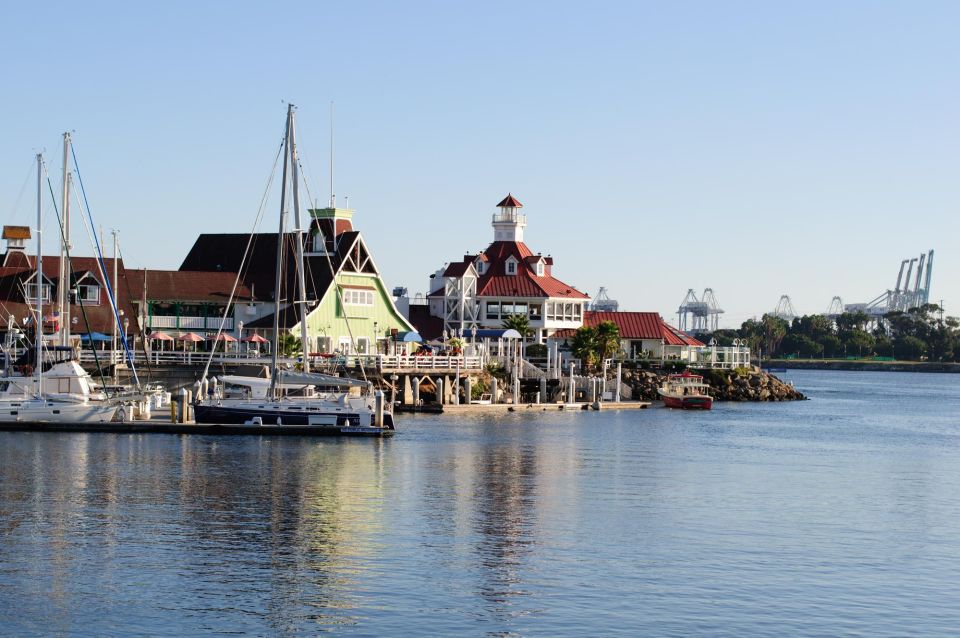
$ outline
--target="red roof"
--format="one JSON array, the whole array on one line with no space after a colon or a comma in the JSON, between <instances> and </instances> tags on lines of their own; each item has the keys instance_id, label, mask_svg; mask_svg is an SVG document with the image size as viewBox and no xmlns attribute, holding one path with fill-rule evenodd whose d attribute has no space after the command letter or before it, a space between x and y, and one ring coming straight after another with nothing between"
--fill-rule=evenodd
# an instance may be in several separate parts
<instances>
[{"instance_id":1,"label":"red roof","mask_svg":"<svg viewBox=\"0 0 960 638\"><path fill-rule=\"evenodd\" d=\"M470 262L465 261L463 262L455 262L448 265L443 274L444 277L461 277L466 273L470 266Z\"/></svg>"},{"instance_id":2,"label":"red roof","mask_svg":"<svg viewBox=\"0 0 960 638\"><path fill-rule=\"evenodd\" d=\"M691 336L674 328L665 322L657 312L613 312L587 311L584 315L584 326L593 327L604 321L611 321L618 326L621 338L637 340L643 339L650 340L656 340L663 339L666 345L695 346L703 346L704 344ZM555 332L553 338L566 338L572 336L575 331L571 329L566 329Z\"/></svg>"},{"instance_id":3,"label":"red roof","mask_svg":"<svg viewBox=\"0 0 960 638\"><path fill-rule=\"evenodd\" d=\"M535 254L523 242L495 241L483 252L490 264L485 273L478 280L477 295L483 297L546 297L580 299L588 299L589 296L550 275L536 276L536 264L540 256ZM506 264L511 256L517 262L516 274L507 274Z\"/></svg>"},{"instance_id":4,"label":"red roof","mask_svg":"<svg viewBox=\"0 0 960 638\"><path fill-rule=\"evenodd\" d=\"M513 195L509 193L501 202L497 204L497 207L504 208L508 207L517 208L522 208L523 206Z\"/></svg>"},{"instance_id":5,"label":"red roof","mask_svg":"<svg viewBox=\"0 0 960 638\"><path fill-rule=\"evenodd\" d=\"M148 301L197 302L213 302L227 303L237 277L236 273L228 272L148 270L131 270L125 271L130 284L131 293L137 301L145 295ZM236 289L236 299L247 300L251 297L249 288L241 282Z\"/></svg>"}]
</instances>

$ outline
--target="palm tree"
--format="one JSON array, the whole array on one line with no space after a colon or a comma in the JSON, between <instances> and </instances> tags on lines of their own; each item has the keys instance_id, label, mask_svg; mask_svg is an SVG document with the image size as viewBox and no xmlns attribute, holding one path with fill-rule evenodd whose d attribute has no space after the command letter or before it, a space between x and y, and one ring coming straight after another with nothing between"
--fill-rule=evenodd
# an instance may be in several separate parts
<instances>
[{"instance_id":1,"label":"palm tree","mask_svg":"<svg viewBox=\"0 0 960 638\"><path fill-rule=\"evenodd\" d=\"M620 351L621 345L619 328L613 321L601 321L595 328L596 346L598 359L601 361L611 358Z\"/></svg>"},{"instance_id":2,"label":"palm tree","mask_svg":"<svg viewBox=\"0 0 960 638\"><path fill-rule=\"evenodd\" d=\"M527 315L523 314L512 314L503 318L502 323L503 328L516 330L520 334L521 338L520 344L521 348L521 356L525 357L526 353L525 343L528 338L533 335L533 331L529 325L529 319Z\"/></svg>"},{"instance_id":3,"label":"palm tree","mask_svg":"<svg viewBox=\"0 0 960 638\"><path fill-rule=\"evenodd\" d=\"M571 352L580 359L583 371L586 371L594 366L597 360L597 334L594 328L583 326L574 333L571 344Z\"/></svg>"},{"instance_id":4,"label":"palm tree","mask_svg":"<svg viewBox=\"0 0 960 638\"><path fill-rule=\"evenodd\" d=\"M523 314L512 314L503 318L502 325L504 329L511 329L515 330L525 339L531 336L533 332L529 325L529 318Z\"/></svg>"},{"instance_id":5,"label":"palm tree","mask_svg":"<svg viewBox=\"0 0 960 638\"><path fill-rule=\"evenodd\" d=\"M294 356L302 352L302 347L301 340L290 333L284 332L279 336L278 352L281 356L290 357Z\"/></svg>"}]
</instances>

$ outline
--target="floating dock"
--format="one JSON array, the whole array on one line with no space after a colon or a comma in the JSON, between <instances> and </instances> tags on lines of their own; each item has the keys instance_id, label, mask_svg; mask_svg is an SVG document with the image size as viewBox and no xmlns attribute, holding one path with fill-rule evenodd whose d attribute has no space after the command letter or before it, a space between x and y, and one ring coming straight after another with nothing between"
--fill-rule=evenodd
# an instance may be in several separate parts
<instances>
[{"instance_id":1,"label":"floating dock","mask_svg":"<svg viewBox=\"0 0 960 638\"><path fill-rule=\"evenodd\" d=\"M8 422L0 423L0 431L61 432L82 432L123 434L146 433L260 436L337 436L370 437L379 438L392 436L396 431L376 427L356 426L274 425L243 425L180 423L172 423L167 415L156 415L148 420L136 420L123 422L91 423Z\"/></svg>"}]
</instances>

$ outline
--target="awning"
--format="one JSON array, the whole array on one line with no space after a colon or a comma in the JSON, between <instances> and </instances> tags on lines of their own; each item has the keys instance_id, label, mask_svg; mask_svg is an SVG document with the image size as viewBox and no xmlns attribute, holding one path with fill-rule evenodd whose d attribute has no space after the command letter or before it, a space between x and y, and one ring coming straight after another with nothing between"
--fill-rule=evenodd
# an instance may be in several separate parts
<instances>
[{"instance_id":1,"label":"awning","mask_svg":"<svg viewBox=\"0 0 960 638\"><path fill-rule=\"evenodd\" d=\"M511 329L480 329L476 330L468 329L463 331L463 336L466 338L491 339L520 339L521 335L517 330Z\"/></svg>"},{"instance_id":2,"label":"awning","mask_svg":"<svg viewBox=\"0 0 960 638\"><path fill-rule=\"evenodd\" d=\"M112 337L108 335L102 333L96 332L86 333L81 335L81 341L105 342L111 341Z\"/></svg>"},{"instance_id":3,"label":"awning","mask_svg":"<svg viewBox=\"0 0 960 638\"><path fill-rule=\"evenodd\" d=\"M422 342L423 340L421 336L417 332L413 331L404 331L402 332L398 332L396 339L397 342L409 343L412 342Z\"/></svg>"}]
</instances>

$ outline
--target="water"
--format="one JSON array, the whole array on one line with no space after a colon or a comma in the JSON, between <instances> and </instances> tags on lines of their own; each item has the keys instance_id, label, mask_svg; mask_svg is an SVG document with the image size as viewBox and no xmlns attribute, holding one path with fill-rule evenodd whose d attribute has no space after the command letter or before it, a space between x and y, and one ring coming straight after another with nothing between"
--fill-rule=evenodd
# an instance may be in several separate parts
<instances>
[{"instance_id":1,"label":"water","mask_svg":"<svg viewBox=\"0 0 960 638\"><path fill-rule=\"evenodd\" d=\"M530 636L635 635L682 636L956 635L960 619L960 375L796 371L786 375L814 400L789 404L719 404L710 414L664 410L588 413L537 412L461 419L404 418L393 441L152 435L0 433L0 633L7 635L313 635L324 631L354 636L453 635Z\"/></svg>"}]
</instances>

